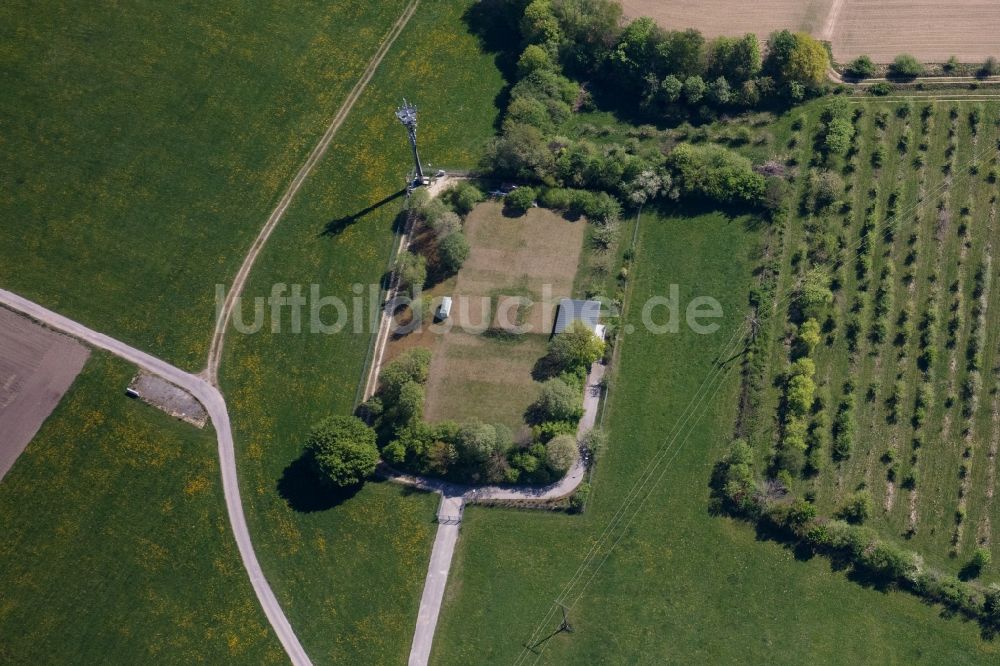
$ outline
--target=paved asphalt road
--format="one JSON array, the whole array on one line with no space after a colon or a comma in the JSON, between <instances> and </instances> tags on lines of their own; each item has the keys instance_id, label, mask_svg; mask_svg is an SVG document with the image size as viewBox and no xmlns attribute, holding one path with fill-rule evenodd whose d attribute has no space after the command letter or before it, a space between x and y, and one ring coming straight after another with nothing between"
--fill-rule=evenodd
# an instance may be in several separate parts
<instances>
[{"instance_id":1,"label":"paved asphalt road","mask_svg":"<svg viewBox=\"0 0 1000 666\"><path fill-rule=\"evenodd\" d=\"M310 664L309 659L291 628L262 571L253 549L244 514L239 491L232 434L226 404L222 395L216 388L200 377L192 375L119 341L90 329L8 291L0 289L0 304L29 317L56 330L108 351L152 373L162 377L191 393L203 404L211 419L217 435L221 471L226 504L231 525L243 563L258 599L271 625L294 665L303 666Z\"/></svg>"}]
</instances>

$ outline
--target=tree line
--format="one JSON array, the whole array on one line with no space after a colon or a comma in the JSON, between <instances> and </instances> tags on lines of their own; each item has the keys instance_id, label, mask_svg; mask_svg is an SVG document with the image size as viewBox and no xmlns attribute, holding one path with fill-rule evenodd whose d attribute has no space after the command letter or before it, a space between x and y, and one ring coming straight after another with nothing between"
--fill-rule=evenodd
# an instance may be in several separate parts
<instances>
[{"instance_id":1,"label":"tree line","mask_svg":"<svg viewBox=\"0 0 1000 666\"><path fill-rule=\"evenodd\" d=\"M827 47L807 34L783 30L772 33L764 46L752 32L738 37L705 38L697 29L666 30L645 16L623 24L620 4L612 0L533 0L525 5L519 25L523 53L521 64L531 68L549 61L559 64L573 79L590 82L603 96L619 100L621 108L637 109L648 118L674 120L691 116L710 121L718 110L755 108L763 104L793 103L823 92L830 61Z\"/></svg>"},{"instance_id":2,"label":"tree line","mask_svg":"<svg viewBox=\"0 0 1000 666\"><path fill-rule=\"evenodd\" d=\"M521 49L500 135L489 145L483 165L497 176L539 184L538 199L556 209L583 214L598 225L616 222L622 206L637 207L657 199L699 198L722 206L779 207L784 196L784 182L756 172L750 160L722 146L682 144L667 150L650 142L600 142L578 136L566 125L574 113L592 108L596 101L655 122L709 121L721 111L735 112L764 105L792 103L823 91L829 59L823 46L807 35L781 31L773 34L764 49L755 35L708 40L695 30L667 31L645 17L623 25L619 5L609 0L537 0L507 3L509 8L524 7L515 23Z\"/></svg>"}]
</instances>

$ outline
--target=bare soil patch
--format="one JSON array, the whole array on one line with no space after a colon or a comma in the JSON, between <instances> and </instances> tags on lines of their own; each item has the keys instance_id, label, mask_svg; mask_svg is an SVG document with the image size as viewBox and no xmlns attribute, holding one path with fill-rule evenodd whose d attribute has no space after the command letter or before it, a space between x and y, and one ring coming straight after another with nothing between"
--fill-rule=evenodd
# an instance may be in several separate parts
<instances>
[{"instance_id":1,"label":"bare soil patch","mask_svg":"<svg viewBox=\"0 0 1000 666\"><path fill-rule=\"evenodd\" d=\"M864 53L879 63L888 63L901 53L909 53L927 63L946 62L953 54L960 62L979 63L992 54L1000 57L1000 3L977 0L949 0L933 3L910 0L763 0L751 3L728 0L621 0L625 15L629 17L650 16L666 29L696 28L709 38L721 35L736 35L753 32L763 40L773 31L783 29L808 32L818 38L830 40L835 59L842 64Z\"/></svg>"},{"instance_id":2,"label":"bare soil patch","mask_svg":"<svg viewBox=\"0 0 1000 666\"><path fill-rule=\"evenodd\" d=\"M45 421L82 368L89 355L88 349L69 337L56 333L6 309L0 307L0 480L6 474Z\"/></svg>"},{"instance_id":3,"label":"bare soil patch","mask_svg":"<svg viewBox=\"0 0 1000 666\"><path fill-rule=\"evenodd\" d=\"M160 377L143 372L139 372L130 383L129 388L136 392L142 401L161 410L174 417L201 428L206 424L208 417L207 413L201 403L188 392Z\"/></svg>"},{"instance_id":4,"label":"bare soil patch","mask_svg":"<svg viewBox=\"0 0 1000 666\"><path fill-rule=\"evenodd\" d=\"M625 16L632 18L643 16L651 17L664 28L678 30L693 28L700 30L706 37L755 33L764 41L772 31L784 29L809 32L818 35L822 31L833 0L761 0L757 2L737 2L733 0L621 0Z\"/></svg>"},{"instance_id":5,"label":"bare soil patch","mask_svg":"<svg viewBox=\"0 0 1000 666\"><path fill-rule=\"evenodd\" d=\"M977 0L950 0L932 3L909 0L847 0L834 27L832 43L835 58L842 63L861 54L867 54L876 62L889 63L900 53L908 53L925 62L943 62L953 55L963 62L980 62L990 55L1000 55L1000 3Z\"/></svg>"}]
</instances>

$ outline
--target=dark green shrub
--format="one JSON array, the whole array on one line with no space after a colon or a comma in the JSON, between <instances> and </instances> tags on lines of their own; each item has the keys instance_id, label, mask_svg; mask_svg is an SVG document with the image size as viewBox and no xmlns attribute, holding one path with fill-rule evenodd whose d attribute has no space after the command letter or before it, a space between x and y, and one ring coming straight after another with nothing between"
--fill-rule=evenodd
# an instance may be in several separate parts
<instances>
[{"instance_id":1,"label":"dark green shrub","mask_svg":"<svg viewBox=\"0 0 1000 666\"><path fill-rule=\"evenodd\" d=\"M860 79L868 78L874 75L875 71L875 65L869 56L865 55L860 55L849 64L846 71L852 77Z\"/></svg>"},{"instance_id":2,"label":"dark green shrub","mask_svg":"<svg viewBox=\"0 0 1000 666\"><path fill-rule=\"evenodd\" d=\"M845 498L838 511L838 517L851 523L857 524L861 524L867 521L872 515L874 510L873 499L867 490L859 490Z\"/></svg>"},{"instance_id":3,"label":"dark green shrub","mask_svg":"<svg viewBox=\"0 0 1000 666\"><path fill-rule=\"evenodd\" d=\"M438 255L440 267L445 274L452 274L457 273L468 257L470 250L469 244L464 234L459 230L448 235L441 240L438 246Z\"/></svg>"},{"instance_id":4,"label":"dark green shrub","mask_svg":"<svg viewBox=\"0 0 1000 666\"><path fill-rule=\"evenodd\" d=\"M997 58L993 56L989 56L984 62L977 72L977 76L983 78L996 75L996 74L1000 73L1000 64L998 64Z\"/></svg>"},{"instance_id":5,"label":"dark green shrub","mask_svg":"<svg viewBox=\"0 0 1000 666\"><path fill-rule=\"evenodd\" d=\"M891 75L899 78L910 79L920 76L923 72L923 66L914 56L907 54L901 54L895 58L889 69Z\"/></svg>"},{"instance_id":6,"label":"dark green shrub","mask_svg":"<svg viewBox=\"0 0 1000 666\"><path fill-rule=\"evenodd\" d=\"M868 88L869 93L874 96L886 96L891 94L895 88L890 83L882 81L884 82L879 82L872 85Z\"/></svg>"},{"instance_id":7,"label":"dark green shrub","mask_svg":"<svg viewBox=\"0 0 1000 666\"><path fill-rule=\"evenodd\" d=\"M585 509L591 490L590 484L586 482L582 482L570 498L570 511L573 513L582 513Z\"/></svg>"},{"instance_id":8,"label":"dark green shrub","mask_svg":"<svg viewBox=\"0 0 1000 666\"><path fill-rule=\"evenodd\" d=\"M456 212L463 216L467 215L479 202L483 201L484 197L482 192L477 186L470 182L464 180L449 188L441 197L454 208Z\"/></svg>"},{"instance_id":9,"label":"dark green shrub","mask_svg":"<svg viewBox=\"0 0 1000 666\"><path fill-rule=\"evenodd\" d=\"M534 204L536 196L536 192L533 187L521 186L507 194L504 199L504 206L507 212L516 215L521 215Z\"/></svg>"}]
</instances>

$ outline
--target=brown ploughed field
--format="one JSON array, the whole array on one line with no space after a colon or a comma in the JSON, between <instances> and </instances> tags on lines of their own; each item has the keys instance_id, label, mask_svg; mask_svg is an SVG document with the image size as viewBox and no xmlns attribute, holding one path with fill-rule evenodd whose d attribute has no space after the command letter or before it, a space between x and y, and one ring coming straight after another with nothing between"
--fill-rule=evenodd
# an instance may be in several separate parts
<instances>
[{"instance_id":1,"label":"brown ploughed field","mask_svg":"<svg viewBox=\"0 0 1000 666\"><path fill-rule=\"evenodd\" d=\"M70 338L51 331L4 308L0 308L0 480L7 473L64 394L82 368L89 354L89 350Z\"/></svg>"},{"instance_id":2,"label":"brown ploughed field","mask_svg":"<svg viewBox=\"0 0 1000 666\"><path fill-rule=\"evenodd\" d=\"M961 62L977 63L992 55L1000 57L1000 2L984 0L763 0L756 2L729 0L621 0L625 15L630 18L649 15L665 28L678 30L696 27L707 37L755 33L764 41L772 31L783 29L809 32L818 38L830 41L835 59L842 63L862 54L868 54L875 62L888 63L901 53L908 53L927 63L946 62L953 54Z\"/></svg>"}]
</instances>

